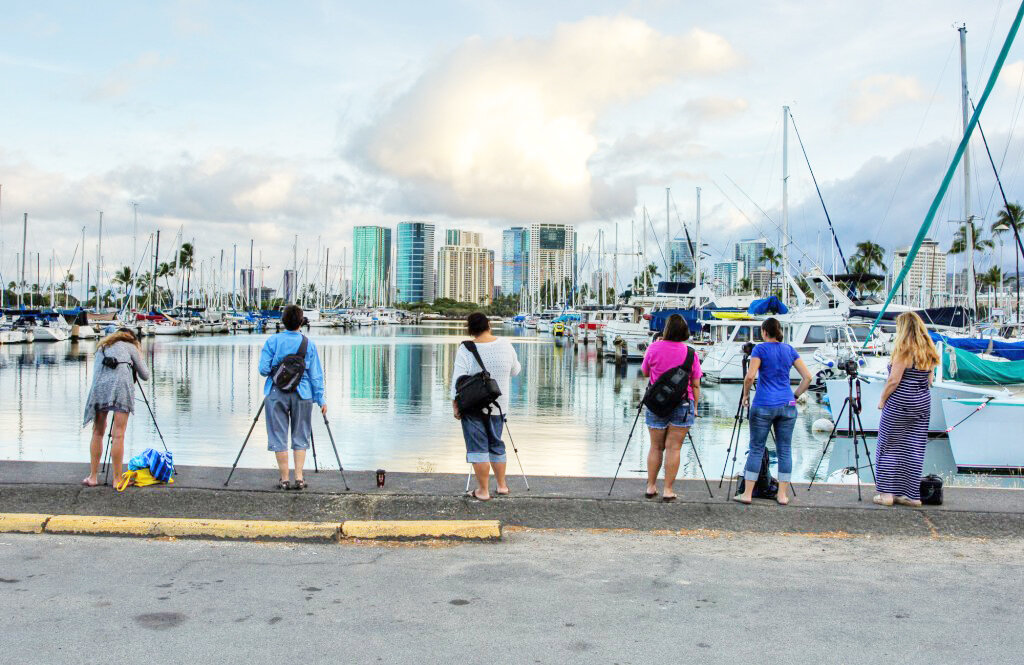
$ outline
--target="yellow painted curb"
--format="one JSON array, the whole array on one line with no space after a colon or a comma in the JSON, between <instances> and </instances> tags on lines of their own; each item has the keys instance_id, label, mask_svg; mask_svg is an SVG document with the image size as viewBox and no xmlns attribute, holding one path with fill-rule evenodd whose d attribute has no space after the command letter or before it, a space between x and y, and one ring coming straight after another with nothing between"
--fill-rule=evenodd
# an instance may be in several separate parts
<instances>
[{"instance_id":1,"label":"yellow painted curb","mask_svg":"<svg viewBox=\"0 0 1024 665\"><path fill-rule=\"evenodd\" d=\"M304 522L248 520L227 520L180 518L149 518L94 516L61 515L51 517L44 530L49 533L104 534L150 536L204 537L237 539L258 539L262 538L312 540L336 540L339 533L339 524L335 522Z\"/></svg>"},{"instance_id":2,"label":"yellow painted curb","mask_svg":"<svg viewBox=\"0 0 1024 665\"><path fill-rule=\"evenodd\" d=\"M0 513L0 532L7 533L43 533L45 522L52 516L45 514L38 514Z\"/></svg>"},{"instance_id":3,"label":"yellow painted curb","mask_svg":"<svg viewBox=\"0 0 1024 665\"><path fill-rule=\"evenodd\" d=\"M493 520L435 520L413 521L360 521L350 520L342 523L342 536L350 538L373 539L406 539L445 538L491 540L499 540L501 536L500 522Z\"/></svg>"}]
</instances>

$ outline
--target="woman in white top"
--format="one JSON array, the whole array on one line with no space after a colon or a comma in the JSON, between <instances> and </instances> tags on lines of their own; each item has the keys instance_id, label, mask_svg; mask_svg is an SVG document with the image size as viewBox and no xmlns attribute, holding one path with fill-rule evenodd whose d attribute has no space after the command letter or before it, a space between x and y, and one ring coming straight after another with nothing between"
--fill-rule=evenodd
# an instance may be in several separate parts
<instances>
[{"instance_id":1,"label":"woman in white top","mask_svg":"<svg viewBox=\"0 0 1024 665\"><path fill-rule=\"evenodd\" d=\"M454 417L461 422L467 450L467 462L472 465L479 486L466 494L472 498L481 501L491 500L489 488L489 471L493 468L499 495L507 495L505 446L502 440L503 420L499 414L460 414L456 397L456 385L460 377L478 373L482 370L471 352L464 344L460 344L456 354L451 389ZM498 385L502 395L496 400L501 413L507 413L509 403L510 377L519 374L521 367L514 349L508 341L494 336L491 332L488 318L478 311L467 318L467 329L488 372Z\"/></svg>"}]
</instances>

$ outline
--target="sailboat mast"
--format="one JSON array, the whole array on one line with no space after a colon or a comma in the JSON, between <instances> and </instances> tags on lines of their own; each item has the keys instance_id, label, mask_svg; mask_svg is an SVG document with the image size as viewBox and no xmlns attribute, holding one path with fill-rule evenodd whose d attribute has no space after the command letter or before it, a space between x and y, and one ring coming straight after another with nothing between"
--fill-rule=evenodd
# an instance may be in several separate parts
<instances>
[{"instance_id":1,"label":"sailboat mast","mask_svg":"<svg viewBox=\"0 0 1024 665\"><path fill-rule=\"evenodd\" d=\"M79 280L83 285L82 294L78 304L79 308L81 308L87 304L88 280L83 281L86 272L85 265L85 238L86 228L83 224L82 231L82 238L81 245L82 249Z\"/></svg>"},{"instance_id":2,"label":"sailboat mast","mask_svg":"<svg viewBox=\"0 0 1024 665\"><path fill-rule=\"evenodd\" d=\"M782 248L782 271L788 271L788 246L789 242L788 225L788 180L789 176L788 165L788 127L790 110L788 106L783 106L783 136L782 157L783 161L782 170ZM788 281L783 274L782 281L783 302L788 303L789 288Z\"/></svg>"},{"instance_id":3,"label":"sailboat mast","mask_svg":"<svg viewBox=\"0 0 1024 665\"><path fill-rule=\"evenodd\" d=\"M101 307L101 300L102 268L102 224L103 212L99 210L98 246L97 244L97 263L96 294L96 311L99 312Z\"/></svg>"},{"instance_id":4,"label":"sailboat mast","mask_svg":"<svg viewBox=\"0 0 1024 665\"><path fill-rule=\"evenodd\" d=\"M696 187L696 195L695 248L693 259L694 265L694 275L696 288L699 288L701 284L701 193L701 186Z\"/></svg>"},{"instance_id":5,"label":"sailboat mast","mask_svg":"<svg viewBox=\"0 0 1024 665\"><path fill-rule=\"evenodd\" d=\"M138 203L133 201L131 204L133 208L133 246L131 266L135 266L137 261L137 213ZM137 288L132 288L131 307L133 311L137 309ZM135 275L134 274L130 276L134 279Z\"/></svg>"},{"instance_id":6,"label":"sailboat mast","mask_svg":"<svg viewBox=\"0 0 1024 665\"><path fill-rule=\"evenodd\" d=\"M23 218L23 241L21 257L21 282L19 290L19 308L23 307L24 303L24 290L26 282L25 277L26 245L27 247L27 219L28 215L25 211Z\"/></svg>"},{"instance_id":7,"label":"sailboat mast","mask_svg":"<svg viewBox=\"0 0 1024 665\"><path fill-rule=\"evenodd\" d=\"M970 150L965 150L963 157L964 200L965 240L968 266L967 287L972 309L977 317L977 309L976 280L974 258L974 250L975 242L973 220L971 213L970 164ZM963 125L965 133L969 122L968 107L969 103L966 58L966 25L964 24L958 28L960 41L961 86L962 98L962 111Z\"/></svg>"}]
</instances>

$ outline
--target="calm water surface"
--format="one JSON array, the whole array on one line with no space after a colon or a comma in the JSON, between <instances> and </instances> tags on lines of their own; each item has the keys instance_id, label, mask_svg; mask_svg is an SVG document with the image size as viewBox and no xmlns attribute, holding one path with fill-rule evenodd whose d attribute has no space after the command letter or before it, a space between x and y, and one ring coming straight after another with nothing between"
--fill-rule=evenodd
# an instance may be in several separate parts
<instances>
[{"instance_id":1,"label":"calm water surface","mask_svg":"<svg viewBox=\"0 0 1024 665\"><path fill-rule=\"evenodd\" d=\"M354 332L312 332L324 365L329 418L345 467L399 471L466 472L461 426L452 418L449 394L454 355L462 335L461 324L438 324L418 327L394 326ZM509 427L528 475L612 476L619 459L646 383L637 363L620 368L597 358L593 347L576 350L549 337L503 327L495 333L510 336L524 369L512 382ZM142 346L155 380L144 385L162 431L179 464L230 466L262 400L263 379L256 371L265 334L185 338L147 338ZM0 460L87 461L90 430L80 427L90 385L95 341L0 346ZM740 392L739 385L705 386L693 438L708 478L721 476ZM820 457L826 435L811 432L813 421L829 415L823 406L812 403L803 408L794 436L794 478L809 479ZM928 470L941 472L954 483L1009 485L1020 481L999 478L954 475L948 442L939 440L929 444ZM125 443L130 454L160 444L142 399L137 395L135 416L130 420ZM641 418L623 466L623 476L642 476L649 439ZM241 459L240 466L272 467L262 417ZM850 441L839 441L822 466L819 479L853 463ZM336 468L322 419L314 415L314 436L322 467ZM685 446L683 475L692 477L701 475L691 448ZM747 432L745 427L736 470L742 466Z\"/></svg>"}]
</instances>

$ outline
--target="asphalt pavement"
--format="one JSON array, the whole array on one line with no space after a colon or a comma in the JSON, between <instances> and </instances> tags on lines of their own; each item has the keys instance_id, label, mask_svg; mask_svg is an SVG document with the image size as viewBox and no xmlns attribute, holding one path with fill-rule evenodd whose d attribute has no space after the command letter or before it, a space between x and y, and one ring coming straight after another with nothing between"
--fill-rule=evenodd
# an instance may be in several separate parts
<instances>
[{"instance_id":1,"label":"asphalt pavement","mask_svg":"<svg viewBox=\"0 0 1024 665\"><path fill-rule=\"evenodd\" d=\"M276 544L0 534L0 663L449 663L489 665L511 663L723 663L1020 663L1019 631L1024 611L1016 595L1022 581L1021 539L928 538L901 536L817 536L699 532L537 531L512 528L500 544Z\"/></svg>"}]
</instances>

